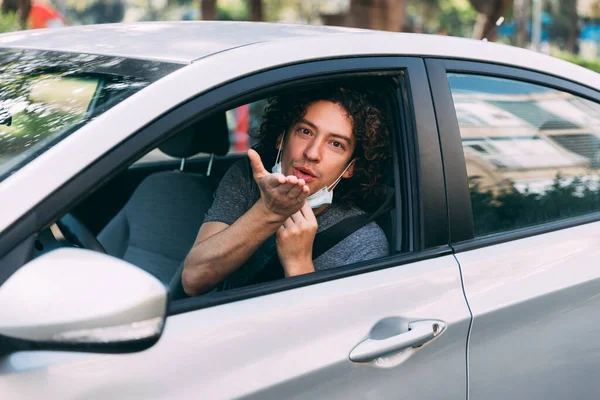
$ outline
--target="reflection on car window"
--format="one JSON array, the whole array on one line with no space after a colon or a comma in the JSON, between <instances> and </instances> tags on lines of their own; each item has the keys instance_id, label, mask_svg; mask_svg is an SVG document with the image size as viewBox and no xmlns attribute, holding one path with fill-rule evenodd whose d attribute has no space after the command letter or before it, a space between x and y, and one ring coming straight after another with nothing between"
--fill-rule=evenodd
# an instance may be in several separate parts
<instances>
[{"instance_id":1,"label":"reflection on car window","mask_svg":"<svg viewBox=\"0 0 600 400\"><path fill-rule=\"evenodd\" d=\"M574 95L541 86L507 79L461 74L448 74L459 124L467 170L477 236L545 223L600 210L600 105Z\"/></svg>"},{"instance_id":2,"label":"reflection on car window","mask_svg":"<svg viewBox=\"0 0 600 400\"><path fill-rule=\"evenodd\" d=\"M0 180L63 137L147 85L180 67L176 64L83 54L61 53L31 50L0 50Z\"/></svg>"}]
</instances>

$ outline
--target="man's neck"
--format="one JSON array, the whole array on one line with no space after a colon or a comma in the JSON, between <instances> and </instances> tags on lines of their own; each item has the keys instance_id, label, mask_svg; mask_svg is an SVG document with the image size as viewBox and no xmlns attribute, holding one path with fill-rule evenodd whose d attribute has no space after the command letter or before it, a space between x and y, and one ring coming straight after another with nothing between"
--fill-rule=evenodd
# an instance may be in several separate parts
<instances>
[{"instance_id":1,"label":"man's neck","mask_svg":"<svg viewBox=\"0 0 600 400\"><path fill-rule=\"evenodd\" d=\"M325 204L318 208L313 210L313 211L315 215L316 216L322 213L329 205L330 204Z\"/></svg>"}]
</instances>

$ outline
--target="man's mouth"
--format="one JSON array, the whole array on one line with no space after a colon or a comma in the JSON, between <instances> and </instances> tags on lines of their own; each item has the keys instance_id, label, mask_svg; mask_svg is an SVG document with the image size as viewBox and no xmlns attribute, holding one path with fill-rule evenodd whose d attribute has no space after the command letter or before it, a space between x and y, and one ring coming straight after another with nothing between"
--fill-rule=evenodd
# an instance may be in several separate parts
<instances>
[{"instance_id":1,"label":"man's mouth","mask_svg":"<svg viewBox=\"0 0 600 400\"><path fill-rule=\"evenodd\" d=\"M299 167L292 167L292 171L293 175L297 177L298 179L302 179L306 182L309 182L316 178L316 174L314 172L307 168Z\"/></svg>"}]
</instances>

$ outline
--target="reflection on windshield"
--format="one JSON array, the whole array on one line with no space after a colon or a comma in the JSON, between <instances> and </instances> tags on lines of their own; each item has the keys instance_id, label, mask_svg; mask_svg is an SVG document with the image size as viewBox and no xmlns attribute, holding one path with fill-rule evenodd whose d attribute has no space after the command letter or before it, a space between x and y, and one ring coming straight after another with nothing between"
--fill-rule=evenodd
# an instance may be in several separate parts
<instances>
[{"instance_id":1,"label":"reflection on windshield","mask_svg":"<svg viewBox=\"0 0 600 400\"><path fill-rule=\"evenodd\" d=\"M32 158L72 131L154 81L179 68L180 65L160 62L94 55L63 53L29 50L0 50L0 180Z\"/></svg>"},{"instance_id":2,"label":"reflection on windshield","mask_svg":"<svg viewBox=\"0 0 600 400\"><path fill-rule=\"evenodd\" d=\"M450 74L449 78L461 133L468 174L477 235L518 228L579 215L600 210L600 105L567 93L532 84L504 79L471 75Z\"/></svg>"}]
</instances>

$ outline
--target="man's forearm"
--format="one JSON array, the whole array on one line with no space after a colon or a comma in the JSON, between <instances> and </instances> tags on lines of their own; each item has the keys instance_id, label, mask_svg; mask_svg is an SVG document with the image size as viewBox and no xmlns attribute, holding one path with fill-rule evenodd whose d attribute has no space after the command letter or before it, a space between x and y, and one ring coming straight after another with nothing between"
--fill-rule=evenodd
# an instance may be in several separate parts
<instances>
[{"instance_id":1,"label":"man's forearm","mask_svg":"<svg viewBox=\"0 0 600 400\"><path fill-rule=\"evenodd\" d=\"M238 268L272 235L276 232L283 222L285 218L272 213L259 201L233 224L225 229L211 236L194 246L186 259L182 277L182 281L185 291L189 295L195 295L208 292Z\"/></svg>"}]
</instances>

